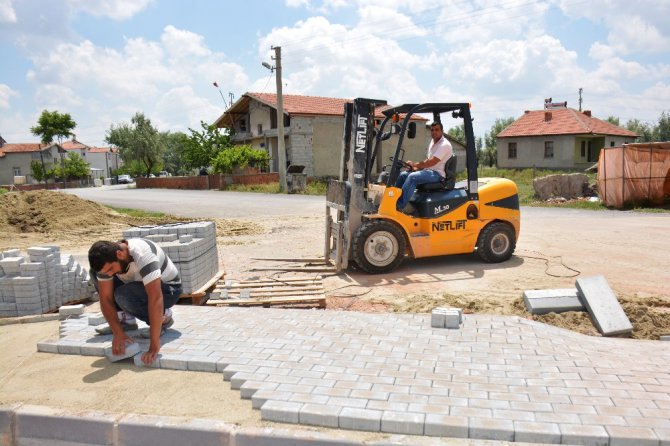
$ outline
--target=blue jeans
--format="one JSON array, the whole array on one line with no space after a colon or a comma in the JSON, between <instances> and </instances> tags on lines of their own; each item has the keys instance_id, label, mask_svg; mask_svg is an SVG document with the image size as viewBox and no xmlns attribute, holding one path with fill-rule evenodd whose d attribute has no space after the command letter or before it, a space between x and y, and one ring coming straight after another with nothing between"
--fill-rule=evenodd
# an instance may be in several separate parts
<instances>
[{"instance_id":1,"label":"blue jeans","mask_svg":"<svg viewBox=\"0 0 670 446\"><path fill-rule=\"evenodd\" d=\"M441 175L436 171L429 169L422 169L424 170L415 171L410 173L406 171L401 172L396 182L395 187L402 188L402 193L397 203L397 208L401 209L408 204L417 186L422 184L433 183L439 183L442 179Z\"/></svg>"},{"instance_id":2,"label":"blue jeans","mask_svg":"<svg viewBox=\"0 0 670 446\"><path fill-rule=\"evenodd\" d=\"M114 298L115 302L124 312L137 318L150 325L148 307L148 297L143 282L130 282L114 288ZM163 303L164 309L174 306L182 293L182 285L169 285L161 282L161 286L163 297Z\"/></svg>"},{"instance_id":3,"label":"blue jeans","mask_svg":"<svg viewBox=\"0 0 670 446\"><path fill-rule=\"evenodd\" d=\"M114 294L114 302L118 311L123 311L129 315L137 318L149 324L148 303L148 296L142 282L131 282L126 284L117 277L113 276ZM169 285L161 282L164 309L170 308L176 304L183 289L181 284L177 285ZM94 271L91 271L91 279L97 291L98 289L98 282Z\"/></svg>"}]
</instances>

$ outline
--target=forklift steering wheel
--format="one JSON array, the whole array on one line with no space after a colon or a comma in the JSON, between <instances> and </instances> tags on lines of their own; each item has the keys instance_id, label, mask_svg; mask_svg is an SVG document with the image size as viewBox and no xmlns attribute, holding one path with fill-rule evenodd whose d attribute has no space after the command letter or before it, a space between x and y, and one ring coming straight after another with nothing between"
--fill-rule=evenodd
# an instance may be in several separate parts
<instances>
[{"instance_id":1,"label":"forklift steering wheel","mask_svg":"<svg viewBox=\"0 0 670 446\"><path fill-rule=\"evenodd\" d=\"M395 162L399 165L400 168L406 168L410 170L411 172L413 169L413 167L406 162L400 159L394 161L394 157L389 157L390 161Z\"/></svg>"}]
</instances>

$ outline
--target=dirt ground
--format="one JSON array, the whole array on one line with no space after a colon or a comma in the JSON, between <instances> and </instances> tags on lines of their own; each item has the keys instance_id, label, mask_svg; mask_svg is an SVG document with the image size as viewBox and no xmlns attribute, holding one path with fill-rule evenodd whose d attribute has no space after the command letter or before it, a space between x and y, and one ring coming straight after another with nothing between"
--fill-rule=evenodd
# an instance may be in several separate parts
<instances>
[{"instance_id":1,"label":"dirt ground","mask_svg":"<svg viewBox=\"0 0 670 446\"><path fill-rule=\"evenodd\" d=\"M466 312L518 315L587 334L597 335L597 331L586 313L577 312L532 316L526 311L521 298L524 289L573 288L576 277L600 274L605 275L634 326L633 338L658 339L659 335L670 334L670 271L667 267L667 254L670 250L670 240L667 233L670 214L609 213L563 209L526 208L522 215L522 232L514 258L501 264L484 264L475 254L405 261L395 272L383 275L369 275L354 270L340 276L323 274L329 309L357 311L430 312L435 306L448 305L464 308ZM176 217L135 218L120 214L102 205L70 195L47 190L0 195L0 249L22 248L45 243L58 244L63 252L73 253L85 267L87 247L97 239L119 239L123 229L133 226L188 219ZM221 258L227 279L246 279L268 276L297 275L293 272L256 271L257 268L290 267L300 264L259 260L265 258L311 258L323 256L324 221L322 216L286 216L270 219L215 219Z\"/></svg>"}]
</instances>

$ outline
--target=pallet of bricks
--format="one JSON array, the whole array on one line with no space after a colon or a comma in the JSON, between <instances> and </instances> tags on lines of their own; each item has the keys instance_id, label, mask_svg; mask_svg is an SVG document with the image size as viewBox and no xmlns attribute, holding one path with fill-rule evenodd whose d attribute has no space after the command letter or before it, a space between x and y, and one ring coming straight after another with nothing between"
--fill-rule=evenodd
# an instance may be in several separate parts
<instances>
[{"instance_id":1,"label":"pallet of bricks","mask_svg":"<svg viewBox=\"0 0 670 446\"><path fill-rule=\"evenodd\" d=\"M142 238L152 241L162 248L178 269L182 282L184 296L199 292L213 277L220 275L219 266L219 259L216 241L216 228L213 222L205 221L199 222L179 223L156 226L144 226L130 229L123 231L123 238Z\"/></svg>"},{"instance_id":2,"label":"pallet of bricks","mask_svg":"<svg viewBox=\"0 0 670 446\"><path fill-rule=\"evenodd\" d=\"M97 294L89 278L89 272L75 261L72 255L61 254L58 246L40 246L28 248L24 256L19 249L8 250L0 253L0 317L12 317L41 314L55 311L62 305L93 298Z\"/></svg>"}]
</instances>

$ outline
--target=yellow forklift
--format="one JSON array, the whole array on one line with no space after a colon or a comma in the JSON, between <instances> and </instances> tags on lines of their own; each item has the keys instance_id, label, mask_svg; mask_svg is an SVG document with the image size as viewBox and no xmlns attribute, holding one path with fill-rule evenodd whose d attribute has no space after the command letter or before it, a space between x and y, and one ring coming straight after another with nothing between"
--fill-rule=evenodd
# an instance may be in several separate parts
<instances>
[{"instance_id":1,"label":"yellow forklift","mask_svg":"<svg viewBox=\"0 0 670 446\"><path fill-rule=\"evenodd\" d=\"M478 178L476 150L469 103L439 103L407 104L385 109L386 101L359 98L345 105L345 121L339 180L330 180L327 191L325 259L333 263L338 272L348 268L353 260L363 271L374 274L393 271L406 257L419 258L476 252L485 262L501 262L510 258L514 251L520 228L520 214L517 185L510 180L499 178ZM442 114L463 122L465 130L467 181L456 182L456 155L447 162L443 182L419 186L410 201L415 211L409 214L396 210L396 203L401 194L401 189L394 187L401 170L409 167L404 161L403 142L416 136L416 119L412 120L413 115L432 114L434 122L442 122ZM393 136L397 137L397 145L390 166L385 166L379 177L372 170L381 154L382 142L390 140Z\"/></svg>"}]
</instances>

